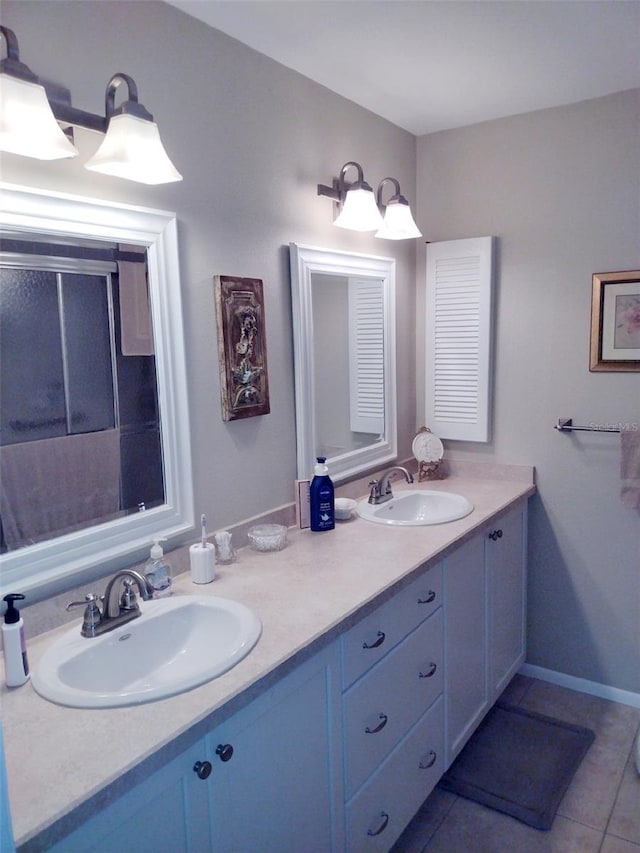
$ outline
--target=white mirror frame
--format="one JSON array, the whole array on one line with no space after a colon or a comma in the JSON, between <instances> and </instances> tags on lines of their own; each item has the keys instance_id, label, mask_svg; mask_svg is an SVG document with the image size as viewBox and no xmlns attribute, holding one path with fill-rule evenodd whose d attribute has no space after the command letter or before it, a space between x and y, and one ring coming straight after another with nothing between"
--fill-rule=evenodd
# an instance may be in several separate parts
<instances>
[{"instance_id":1,"label":"white mirror frame","mask_svg":"<svg viewBox=\"0 0 640 853\"><path fill-rule=\"evenodd\" d=\"M194 529L190 438L176 221L174 213L137 207L117 205L109 202L0 183L0 214L3 228L25 232L53 234L63 238L75 237L146 246L156 365L164 471L165 503L160 506L0 555L0 597L10 591L28 593L31 601L142 558L154 536L173 537Z\"/></svg>"},{"instance_id":2,"label":"white mirror frame","mask_svg":"<svg viewBox=\"0 0 640 853\"><path fill-rule=\"evenodd\" d=\"M314 331L312 305L312 277L314 273L333 275L372 277L383 281L384 303L384 401L385 423L384 435L371 445L328 458L330 474L334 482L340 482L371 468L384 465L397 457L395 310L395 259L326 249L290 243L295 377L297 457L298 478L307 479L312 476L317 444L315 405L314 355L313 351Z\"/></svg>"}]
</instances>

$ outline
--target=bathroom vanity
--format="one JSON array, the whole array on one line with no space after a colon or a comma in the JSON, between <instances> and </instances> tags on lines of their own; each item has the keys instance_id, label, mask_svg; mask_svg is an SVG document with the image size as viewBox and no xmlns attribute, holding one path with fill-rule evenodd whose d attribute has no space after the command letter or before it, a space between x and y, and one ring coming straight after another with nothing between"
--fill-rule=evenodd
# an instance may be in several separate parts
<instances>
[{"instance_id":1,"label":"bathroom vanity","mask_svg":"<svg viewBox=\"0 0 640 853\"><path fill-rule=\"evenodd\" d=\"M428 487L459 491L474 503L474 512L459 521L431 527L389 528L354 518L330 532L291 531L285 551L262 554L243 549L236 564L221 568L216 582L197 591L239 600L256 610L263 623L263 635L251 654L225 675L188 693L138 707L98 710L63 708L43 700L29 687L3 693L5 742L16 841L20 850L113 851L126 838L129 849L187 851L385 851L390 848L522 662L525 654L525 619L527 500L534 491L531 468L503 468L501 478L452 478ZM30 644L32 667L57 631ZM187 576L176 581L176 593L195 591Z\"/></svg>"}]
</instances>

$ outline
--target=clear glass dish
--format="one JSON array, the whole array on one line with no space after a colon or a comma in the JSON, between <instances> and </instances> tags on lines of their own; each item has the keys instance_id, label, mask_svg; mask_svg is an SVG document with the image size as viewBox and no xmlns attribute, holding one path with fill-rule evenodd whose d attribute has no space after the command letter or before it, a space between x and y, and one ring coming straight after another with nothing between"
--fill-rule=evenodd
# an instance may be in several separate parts
<instances>
[{"instance_id":1,"label":"clear glass dish","mask_svg":"<svg viewBox=\"0 0 640 853\"><path fill-rule=\"evenodd\" d=\"M279 551L286 547L287 543L287 528L282 525L273 523L256 525L250 528L247 534L250 545L255 551Z\"/></svg>"}]
</instances>

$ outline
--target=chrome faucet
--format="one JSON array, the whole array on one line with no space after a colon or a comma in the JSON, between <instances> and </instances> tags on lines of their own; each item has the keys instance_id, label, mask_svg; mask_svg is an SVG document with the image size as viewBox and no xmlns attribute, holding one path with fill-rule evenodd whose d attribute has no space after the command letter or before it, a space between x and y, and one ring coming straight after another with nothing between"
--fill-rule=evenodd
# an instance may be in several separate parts
<instances>
[{"instance_id":1,"label":"chrome faucet","mask_svg":"<svg viewBox=\"0 0 640 853\"><path fill-rule=\"evenodd\" d=\"M142 600L150 600L153 595L153 590L145 577L137 571L132 569L122 569L108 583L104 596L104 604L103 619L115 619L122 615L123 611L127 613L133 609L136 616L140 613L135 596L135 592L131 589L133 580L137 584ZM120 582L124 583L125 588L120 596ZM127 585L126 578L132 579Z\"/></svg>"},{"instance_id":2,"label":"chrome faucet","mask_svg":"<svg viewBox=\"0 0 640 853\"><path fill-rule=\"evenodd\" d=\"M92 594L87 595L84 602L70 602L67 606L67 611L76 606L85 606L84 618L80 634L85 637L96 637L108 632L138 617L141 613L134 588L134 583L137 587L142 600L150 600L153 596L153 590L146 578L140 573L133 569L123 569L111 578L108 583L102 600L103 604L102 611L96 596Z\"/></svg>"},{"instance_id":3,"label":"chrome faucet","mask_svg":"<svg viewBox=\"0 0 640 853\"><path fill-rule=\"evenodd\" d=\"M379 482L374 479L369 483L371 490L368 502L374 505L384 503L392 499L393 495L389 481L391 476L396 472L402 472L405 477L406 482L410 484L414 482L413 475L405 468L401 466L394 466L386 471L382 476Z\"/></svg>"}]
</instances>

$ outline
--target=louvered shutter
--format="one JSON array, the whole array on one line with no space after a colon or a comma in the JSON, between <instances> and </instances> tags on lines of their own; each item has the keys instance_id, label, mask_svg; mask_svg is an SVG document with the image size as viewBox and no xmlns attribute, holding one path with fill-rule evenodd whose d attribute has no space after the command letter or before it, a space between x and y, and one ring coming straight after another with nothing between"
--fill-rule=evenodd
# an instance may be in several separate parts
<instances>
[{"instance_id":1,"label":"louvered shutter","mask_svg":"<svg viewBox=\"0 0 640 853\"><path fill-rule=\"evenodd\" d=\"M426 325L426 408L425 421L437 436L447 439L487 442L490 436L490 420L493 253L493 237L467 239L430 243L427 247Z\"/></svg>"},{"instance_id":2,"label":"louvered shutter","mask_svg":"<svg viewBox=\"0 0 640 853\"><path fill-rule=\"evenodd\" d=\"M350 277L348 285L349 335L350 425L351 431L380 435L384 434L384 294L381 280Z\"/></svg>"}]
</instances>

